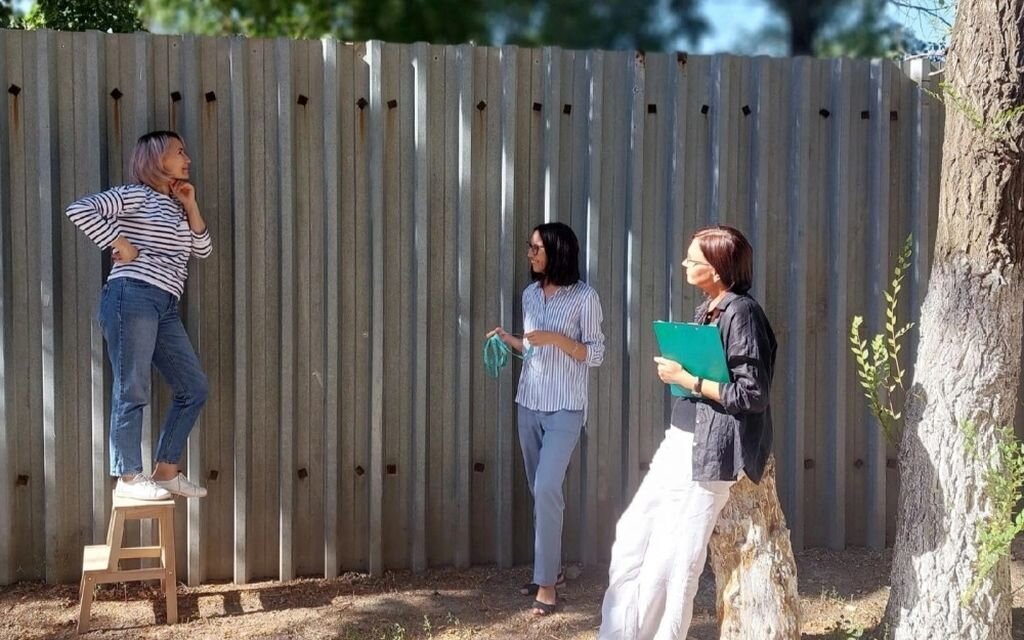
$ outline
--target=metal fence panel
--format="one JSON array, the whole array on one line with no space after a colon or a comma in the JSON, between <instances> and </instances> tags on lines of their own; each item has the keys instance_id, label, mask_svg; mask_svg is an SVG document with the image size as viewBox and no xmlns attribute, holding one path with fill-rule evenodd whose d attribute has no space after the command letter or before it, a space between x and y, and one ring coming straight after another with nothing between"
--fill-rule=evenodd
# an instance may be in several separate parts
<instances>
[{"instance_id":1,"label":"metal fence panel","mask_svg":"<svg viewBox=\"0 0 1024 640\"><path fill-rule=\"evenodd\" d=\"M913 231L916 251L905 294L912 320L924 295L936 218L943 116L928 63L722 56L221 38L0 31L0 148L0 417L0 585L23 579L73 581L79 572L80 546L102 539L109 507L107 432L110 375L95 314L108 260L62 216L64 207L77 197L124 182L131 145L147 129L177 128L187 140L199 199L216 244L210 260L194 263L181 311L211 381L212 393L183 462L211 495L178 507L179 570L192 583L218 579L248 580L406 567L528 562L532 555L532 503L522 471L515 427L516 364L495 381L484 375L479 354L483 334L497 324L521 332L521 290L529 283L522 246L533 226L548 219L571 223L580 238L585 276L601 295L607 348L604 365L592 373L589 421L567 475L565 560L607 561L617 517L640 482L665 428L672 403L651 368L653 318L689 319L697 299L679 264L695 227L719 221L742 227L755 245L755 287L781 343L773 404L780 493L796 546L884 545L891 537L897 486L892 454L863 405L847 346L848 319L862 312L871 331L880 327L884 286L904 237ZM144 451L151 456L170 394L158 383L145 416ZM129 537L149 541L155 532L135 525Z\"/></svg>"}]
</instances>

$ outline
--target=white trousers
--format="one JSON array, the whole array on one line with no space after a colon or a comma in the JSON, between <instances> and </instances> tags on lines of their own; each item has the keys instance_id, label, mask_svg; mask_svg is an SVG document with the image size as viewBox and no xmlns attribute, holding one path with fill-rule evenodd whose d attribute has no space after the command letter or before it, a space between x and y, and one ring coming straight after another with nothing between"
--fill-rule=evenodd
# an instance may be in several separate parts
<instances>
[{"instance_id":1,"label":"white trousers","mask_svg":"<svg viewBox=\"0 0 1024 640\"><path fill-rule=\"evenodd\" d=\"M649 471L632 501L618 522L609 571L609 586L604 597L599 640L685 640L693 614L693 602L706 559L708 543L720 513L728 500L732 481L697 482L692 480L693 434L676 428L669 428L651 463Z\"/></svg>"}]
</instances>

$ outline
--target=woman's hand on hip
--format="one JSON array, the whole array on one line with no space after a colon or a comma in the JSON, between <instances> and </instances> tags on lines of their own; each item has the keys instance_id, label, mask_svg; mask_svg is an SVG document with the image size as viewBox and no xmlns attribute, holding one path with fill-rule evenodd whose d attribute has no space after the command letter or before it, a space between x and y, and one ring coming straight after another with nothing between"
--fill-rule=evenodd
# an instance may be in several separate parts
<instances>
[{"instance_id":1,"label":"woman's hand on hip","mask_svg":"<svg viewBox=\"0 0 1024 640\"><path fill-rule=\"evenodd\" d=\"M132 243L122 236L119 236L112 244L112 258L115 263L127 263L133 261L138 257L139 253L138 249L131 244Z\"/></svg>"}]
</instances>

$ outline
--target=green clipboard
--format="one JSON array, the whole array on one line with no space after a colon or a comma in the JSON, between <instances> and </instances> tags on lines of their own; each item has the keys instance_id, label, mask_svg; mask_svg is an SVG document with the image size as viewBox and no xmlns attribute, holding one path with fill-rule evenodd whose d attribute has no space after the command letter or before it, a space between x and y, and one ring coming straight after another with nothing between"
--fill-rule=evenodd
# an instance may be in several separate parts
<instances>
[{"instance_id":1,"label":"green clipboard","mask_svg":"<svg viewBox=\"0 0 1024 640\"><path fill-rule=\"evenodd\" d=\"M731 380L718 326L660 321L653 321L653 328L662 356L680 363L688 371L697 377L725 384ZM672 395L682 397L694 397L690 391L676 384L670 385Z\"/></svg>"}]
</instances>

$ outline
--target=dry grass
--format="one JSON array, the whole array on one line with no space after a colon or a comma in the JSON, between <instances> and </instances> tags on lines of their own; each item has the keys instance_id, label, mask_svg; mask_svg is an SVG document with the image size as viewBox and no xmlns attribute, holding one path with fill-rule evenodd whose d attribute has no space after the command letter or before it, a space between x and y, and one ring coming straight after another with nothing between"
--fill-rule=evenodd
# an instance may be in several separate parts
<instances>
[{"instance_id":1,"label":"dry grass","mask_svg":"<svg viewBox=\"0 0 1024 640\"><path fill-rule=\"evenodd\" d=\"M180 625L163 625L164 611L156 589L142 585L113 585L101 590L93 610L91 638L129 639L282 638L361 640L450 639L594 639L606 575L604 568L587 568L563 590L563 609L556 615L539 620L526 612L530 599L519 595L516 588L531 577L527 567L504 570L479 567L468 570L435 569L422 574L390 572L379 579L351 573L334 580L301 579L286 583L264 582L246 585L214 584L196 588L179 587ZM810 550L797 555L805 639L834 640L856 637L856 632L868 629L867 638L882 616L888 592L889 554L853 548L842 552ZM18 639L73 638L77 616L77 586L27 583L0 589L0 638ZM689 637L694 640L716 639L712 578L705 573L696 602L696 613ZM1024 592L1017 593L1014 637L1024 639ZM1024 584L1024 545L1020 545L1013 568L1015 586Z\"/></svg>"}]
</instances>

